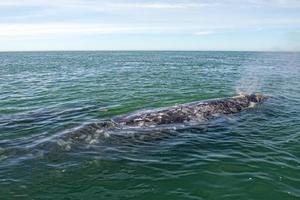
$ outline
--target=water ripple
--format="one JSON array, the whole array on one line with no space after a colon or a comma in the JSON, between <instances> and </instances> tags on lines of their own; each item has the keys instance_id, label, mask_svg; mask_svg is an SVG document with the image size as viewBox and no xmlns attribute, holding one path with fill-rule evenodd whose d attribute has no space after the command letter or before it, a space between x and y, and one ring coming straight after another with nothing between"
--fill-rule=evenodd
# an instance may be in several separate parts
<instances>
[{"instance_id":1,"label":"water ripple","mask_svg":"<svg viewBox=\"0 0 300 200\"><path fill-rule=\"evenodd\" d=\"M299 181L300 161L300 126L299 122L300 104L300 57L299 53L218 52L37 52L33 53L0 53L0 199L58 199L62 196L69 199L222 199L300 199ZM241 113L208 121L198 125L166 130L155 129L143 130L119 130L96 143L76 142L67 139L68 133L88 124L138 110L148 109L205 99L233 96L238 89L253 90L272 96L265 104Z\"/></svg>"}]
</instances>

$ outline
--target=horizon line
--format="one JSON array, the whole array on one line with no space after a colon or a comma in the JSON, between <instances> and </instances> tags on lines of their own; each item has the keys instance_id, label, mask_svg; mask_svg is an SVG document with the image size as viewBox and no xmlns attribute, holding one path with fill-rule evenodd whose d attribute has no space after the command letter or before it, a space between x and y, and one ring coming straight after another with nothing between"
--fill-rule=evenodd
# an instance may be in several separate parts
<instances>
[{"instance_id":1,"label":"horizon line","mask_svg":"<svg viewBox=\"0 0 300 200\"><path fill-rule=\"evenodd\" d=\"M162 50L155 49L153 50L141 49L131 50L121 49L101 50L102 49L96 50L69 50L65 49L67 50L0 50L0 53L10 53L35 52L131 52L139 52L137 51L144 52L259 52L282 53L300 53L300 50L294 50L296 51L290 50L199 50L187 50L189 49L183 50L172 50L168 49Z\"/></svg>"}]
</instances>

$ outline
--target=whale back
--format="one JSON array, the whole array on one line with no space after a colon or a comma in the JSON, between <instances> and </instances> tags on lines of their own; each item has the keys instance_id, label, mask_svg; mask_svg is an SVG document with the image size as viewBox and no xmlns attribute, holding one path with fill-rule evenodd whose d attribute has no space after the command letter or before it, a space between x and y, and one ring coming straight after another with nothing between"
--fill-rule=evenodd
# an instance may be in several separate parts
<instances>
[{"instance_id":1,"label":"whale back","mask_svg":"<svg viewBox=\"0 0 300 200\"><path fill-rule=\"evenodd\" d=\"M177 125L189 125L192 122L198 122L222 115L237 113L264 101L268 98L262 95L255 94L253 95L241 95L229 98L217 99L193 102L165 108L138 112L126 115L116 117L112 119L93 123L87 124L77 129L66 135L67 140L71 138L71 141L82 142L92 144L108 141L115 139L114 141L119 141L120 137L134 137L143 138L142 141L146 138L151 139L156 138L160 138L161 133L160 129L165 130L172 124L171 128ZM145 130L146 134L139 134ZM159 132L154 130L159 127ZM186 124L181 123L189 122ZM156 126L158 125L164 125L162 126ZM169 134L168 130L166 134Z\"/></svg>"},{"instance_id":2,"label":"whale back","mask_svg":"<svg viewBox=\"0 0 300 200\"><path fill-rule=\"evenodd\" d=\"M135 113L128 115L117 117L113 119L114 122L119 124L133 126L147 126L164 124L177 123L182 123L191 121L195 121L204 120L212 117L217 116L224 114L230 114L239 112L249 107L253 107L253 104L261 103L265 98L263 95L253 94L249 95L240 95L235 97L194 102L170 107L157 110L147 111Z\"/></svg>"}]
</instances>

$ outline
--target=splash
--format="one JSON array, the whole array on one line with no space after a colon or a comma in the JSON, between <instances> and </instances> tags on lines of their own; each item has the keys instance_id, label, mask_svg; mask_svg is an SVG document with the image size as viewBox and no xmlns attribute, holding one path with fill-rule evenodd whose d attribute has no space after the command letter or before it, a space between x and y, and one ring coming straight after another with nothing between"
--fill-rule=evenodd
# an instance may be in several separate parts
<instances>
[{"instance_id":1,"label":"splash","mask_svg":"<svg viewBox=\"0 0 300 200\"><path fill-rule=\"evenodd\" d=\"M246 66L243 70L241 78L237 81L236 88L236 92L239 94L250 94L261 91L264 83L264 68L261 66L253 64Z\"/></svg>"}]
</instances>

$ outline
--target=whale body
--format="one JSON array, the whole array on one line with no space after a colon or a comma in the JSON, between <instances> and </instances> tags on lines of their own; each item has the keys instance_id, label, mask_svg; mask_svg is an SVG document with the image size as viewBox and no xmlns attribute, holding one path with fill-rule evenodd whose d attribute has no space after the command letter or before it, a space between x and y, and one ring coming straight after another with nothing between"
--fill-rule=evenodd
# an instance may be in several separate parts
<instances>
[{"instance_id":1,"label":"whale body","mask_svg":"<svg viewBox=\"0 0 300 200\"><path fill-rule=\"evenodd\" d=\"M191 121L197 121L206 119L226 114L231 114L239 112L247 108L252 107L256 104L263 102L266 98L265 96L258 94L252 94L250 95L241 95L229 98L209 100L205 101L201 101L178 105L167 108L152 110L146 112L142 112L138 113L114 118L112 121L118 124L130 126L149 126L165 124L178 123L183 123Z\"/></svg>"},{"instance_id":2,"label":"whale body","mask_svg":"<svg viewBox=\"0 0 300 200\"><path fill-rule=\"evenodd\" d=\"M108 138L112 132L117 132L118 130L130 128L142 128L141 131L149 127L160 127L161 125L178 124L183 124L193 122L200 122L211 118L229 114L237 113L261 103L265 101L268 97L260 94L245 94L227 98L200 101L177 105L170 107L139 112L115 117L109 120L88 124L71 133L71 137L72 139L90 142L97 141L102 138Z\"/></svg>"}]
</instances>

